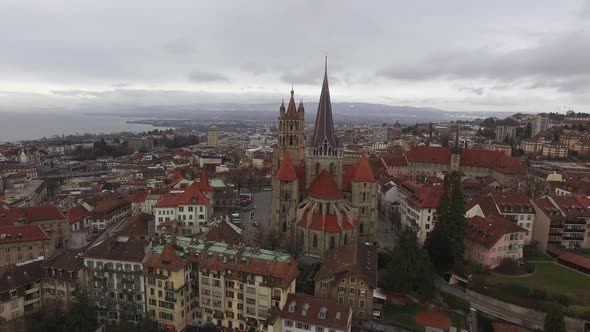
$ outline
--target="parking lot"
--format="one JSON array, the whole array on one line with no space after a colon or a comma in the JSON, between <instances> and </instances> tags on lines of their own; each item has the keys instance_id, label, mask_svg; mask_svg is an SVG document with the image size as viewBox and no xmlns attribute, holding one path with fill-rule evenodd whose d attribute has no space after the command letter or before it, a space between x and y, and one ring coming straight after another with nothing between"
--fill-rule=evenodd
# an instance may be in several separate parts
<instances>
[{"instance_id":1,"label":"parking lot","mask_svg":"<svg viewBox=\"0 0 590 332\"><path fill-rule=\"evenodd\" d=\"M270 211L272 191L251 191L254 197L253 204L257 207L254 209L240 212L240 218L242 226L244 230L242 234L245 242L248 243L255 233L256 229L255 222L259 227L263 227L268 230L270 226Z\"/></svg>"}]
</instances>

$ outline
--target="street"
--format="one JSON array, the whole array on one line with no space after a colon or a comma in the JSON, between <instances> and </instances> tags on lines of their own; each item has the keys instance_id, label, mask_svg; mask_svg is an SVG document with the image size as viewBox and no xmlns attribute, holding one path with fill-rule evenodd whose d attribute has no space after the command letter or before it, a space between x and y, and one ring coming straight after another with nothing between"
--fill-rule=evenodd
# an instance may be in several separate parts
<instances>
[{"instance_id":1,"label":"street","mask_svg":"<svg viewBox=\"0 0 590 332\"><path fill-rule=\"evenodd\" d=\"M254 198L252 203L256 205L256 208L248 211L240 211L240 217L241 223L244 230L242 234L243 239L247 243L254 237L257 227L252 225L254 221L260 227L264 227L267 231L270 227L270 212L272 191L251 191Z\"/></svg>"}]
</instances>

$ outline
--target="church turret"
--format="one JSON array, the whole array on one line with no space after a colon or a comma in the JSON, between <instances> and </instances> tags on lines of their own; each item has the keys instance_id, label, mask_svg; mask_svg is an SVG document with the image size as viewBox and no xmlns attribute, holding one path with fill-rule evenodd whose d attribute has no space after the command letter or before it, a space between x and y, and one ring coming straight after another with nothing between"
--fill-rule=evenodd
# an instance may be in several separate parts
<instances>
[{"instance_id":1,"label":"church turret","mask_svg":"<svg viewBox=\"0 0 590 332\"><path fill-rule=\"evenodd\" d=\"M303 160L305 155L304 116L298 112L294 97L294 91L292 87L289 103L286 109L283 101L281 104L278 129L277 148L274 152L273 161L273 175L277 172L284 155L285 151L289 151L290 155L294 162L294 164L297 164Z\"/></svg>"},{"instance_id":2,"label":"church turret","mask_svg":"<svg viewBox=\"0 0 590 332\"><path fill-rule=\"evenodd\" d=\"M298 112L300 116L303 116L305 112L303 104L303 99L301 99L298 107Z\"/></svg>"},{"instance_id":3,"label":"church turret","mask_svg":"<svg viewBox=\"0 0 590 332\"><path fill-rule=\"evenodd\" d=\"M285 233L291 228L289 215L294 213L298 203L299 193L298 188L299 190L298 180L289 151L285 150L284 156L277 174L273 179L273 190L271 206L272 211L276 211L276 217L278 220L271 225L275 230Z\"/></svg>"}]
</instances>

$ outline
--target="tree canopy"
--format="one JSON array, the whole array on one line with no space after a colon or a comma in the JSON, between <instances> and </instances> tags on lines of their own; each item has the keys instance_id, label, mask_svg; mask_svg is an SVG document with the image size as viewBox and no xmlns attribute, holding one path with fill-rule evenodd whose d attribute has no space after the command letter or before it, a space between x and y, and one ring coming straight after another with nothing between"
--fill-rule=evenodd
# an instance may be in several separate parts
<instances>
[{"instance_id":1,"label":"tree canopy","mask_svg":"<svg viewBox=\"0 0 590 332\"><path fill-rule=\"evenodd\" d=\"M431 295L434 288L434 270L427 252L419 244L416 233L411 227L404 227L400 234L398 242L395 248L389 251L390 260L386 267L388 277L385 282L387 287L394 291L406 294L413 291L417 291L425 295Z\"/></svg>"},{"instance_id":2,"label":"tree canopy","mask_svg":"<svg viewBox=\"0 0 590 332\"><path fill-rule=\"evenodd\" d=\"M559 305L553 305L547 313L545 317L543 331L559 332L566 332L565 320L563 314Z\"/></svg>"},{"instance_id":3,"label":"tree canopy","mask_svg":"<svg viewBox=\"0 0 590 332\"><path fill-rule=\"evenodd\" d=\"M432 262L436 268L440 270L452 268L462 265L465 248L464 241L466 229L464 202L461 183L461 176L458 172L454 172L445 177L443 186L444 191L436 211L437 219L433 229L429 234L425 243L425 247L429 254Z\"/></svg>"},{"instance_id":4,"label":"tree canopy","mask_svg":"<svg viewBox=\"0 0 590 332\"><path fill-rule=\"evenodd\" d=\"M86 290L81 285L77 284L73 292L73 298L71 307L66 318L64 330L74 332L93 332L98 328L98 324L94 301L92 299Z\"/></svg>"}]
</instances>

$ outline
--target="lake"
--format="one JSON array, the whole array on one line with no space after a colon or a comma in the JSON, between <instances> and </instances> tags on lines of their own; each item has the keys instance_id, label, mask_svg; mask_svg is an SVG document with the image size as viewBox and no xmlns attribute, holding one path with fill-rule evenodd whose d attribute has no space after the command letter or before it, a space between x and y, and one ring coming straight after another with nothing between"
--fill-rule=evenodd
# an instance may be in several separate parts
<instances>
[{"instance_id":1,"label":"lake","mask_svg":"<svg viewBox=\"0 0 590 332\"><path fill-rule=\"evenodd\" d=\"M119 132L123 131L134 132L148 131L157 128L150 125L140 124L132 124L126 123L127 121L140 120L145 118L111 116L101 116L78 113L52 112L45 113L11 112L0 112L0 142L43 138L55 135L61 135L91 133L95 134Z\"/></svg>"}]
</instances>

